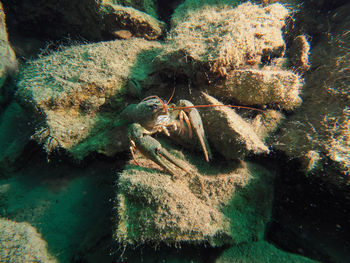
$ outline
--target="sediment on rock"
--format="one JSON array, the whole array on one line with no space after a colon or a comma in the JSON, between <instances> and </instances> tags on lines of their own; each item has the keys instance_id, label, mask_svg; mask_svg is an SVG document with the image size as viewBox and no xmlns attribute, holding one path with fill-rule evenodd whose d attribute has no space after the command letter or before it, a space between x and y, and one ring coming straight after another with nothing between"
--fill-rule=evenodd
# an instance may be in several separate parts
<instances>
[{"instance_id":1,"label":"sediment on rock","mask_svg":"<svg viewBox=\"0 0 350 263\"><path fill-rule=\"evenodd\" d=\"M230 99L245 105L268 105L275 108L291 111L301 105L300 93L303 82L299 75L285 69L285 53L286 45L282 36L282 29L285 25L285 20L290 11L282 5L277 3L263 7L249 3L244 3L234 8L224 5L211 5L199 7L194 10L188 7L188 14L185 7L180 6L178 13L183 15L174 15L172 28L167 39L164 51L158 58L164 69L174 72L174 75L185 76L199 89L206 90L212 95ZM308 55L303 53L301 59L305 60Z\"/></svg>"},{"instance_id":2,"label":"sediment on rock","mask_svg":"<svg viewBox=\"0 0 350 263\"><path fill-rule=\"evenodd\" d=\"M308 72L303 90L303 105L281 125L279 132L275 135L274 144L275 148L284 152L291 158L298 158L301 162L301 167L306 174L313 174L321 180L325 180L330 187L347 188L350 181L350 146L350 137L349 84L349 52L345 45L350 43L350 39L348 34L349 16L346 15L350 9L350 5L345 5L331 12L328 18L322 18L325 23L331 18L333 36L325 35L313 46L310 56L311 67ZM312 23L321 18L309 17Z\"/></svg>"},{"instance_id":3,"label":"sediment on rock","mask_svg":"<svg viewBox=\"0 0 350 263\"><path fill-rule=\"evenodd\" d=\"M269 70L246 69L244 70L237 70L231 71L229 75L227 75L225 80L221 81L216 85L209 85L208 88L211 94L215 96L237 100L244 105L269 105L273 107L284 109L290 111L301 105L302 100L299 96L301 88L303 83L299 76L290 71L269 69Z\"/></svg>"},{"instance_id":4,"label":"sediment on rock","mask_svg":"<svg viewBox=\"0 0 350 263\"><path fill-rule=\"evenodd\" d=\"M17 96L23 105L33 110L37 115L39 125L33 137L36 141L44 145L47 152L51 152L59 147L68 151L74 158L81 159L92 151L100 151L110 155L118 151L124 150L126 134L119 138L109 136L114 127L118 126L117 119L117 113L127 105L125 98L129 96L131 82L139 82L146 86L148 74L152 73L151 60L158 54L161 44L140 39L121 40L69 47L32 61L25 67L19 78ZM115 146L108 147L109 143ZM107 152L113 149L113 153ZM136 92L132 91L131 96Z\"/></svg>"},{"instance_id":5,"label":"sediment on rock","mask_svg":"<svg viewBox=\"0 0 350 263\"><path fill-rule=\"evenodd\" d=\"M151 161L138 156L136 161L142 166L128 165L120 175L119 185L116 197L115 221L116 225L114 237L117 241L126 244L138 244L149 243L153 244L164 243L171 245L175 245L180 242L201 243L208 243L212 246L221 246L227 244L237 244L262 239L266 223L270 217L272 201L271 175L261 167L248 163L238 167L230 164L224 169L200 165L202 161L197 159L195 163L181 158L174 150L170 151L182 162L186 163L190 174L180 175L176 179L172 179L170 175L161 171Z\"/></svg>"},{"instance_id":6,"label":"sediment on rock","mask_svg":"<svg viewBox=\"0 0 350 263\"><path fill-rule=\"evenodd\" d=\"M154 40L162 36L164 32L165 28L165 23L162 22L153 17L135 9L130 7L124 7L119 5L109 4L104 4L102 10L104 10L103 18L104 30L112 35L122 38L121 35L121 31L128 31L131 34L126 39L134 36L138 37L142 37L149 40ZM124 32L122 36L126 36L126 33Z\"/></svg>"},{"instance_id":7,"label":"sediment on rock","mask_svg":"<svg viewBox=\"0 0 350 263\"><path fill-rule=\"evenodd\" d=\"M1 218L0 219L0 262L32 262L35 258L35 262L44 263L54 263L58 262L56 258L49 254L46 241L43 240L40 235L35 228L28 224L24 222L20 223Z\"/></svg>"},{"instance_id":8,"label":"sediment on rock","mask_svg":"<svg viewBox=\"0 0 350 263\"><path fill-rule=\"evenodd\" d=\"M217 151L221 153L226 159L240 159L249 154L260 154L269 152L268 148L254 131L254 128L232 109L227 107L210 107L201 111L202 119L210 142L213 144ZM222 103L207 94L203 93L196 100L197 104L222 105Z\"/></svg>"}]
</instances>

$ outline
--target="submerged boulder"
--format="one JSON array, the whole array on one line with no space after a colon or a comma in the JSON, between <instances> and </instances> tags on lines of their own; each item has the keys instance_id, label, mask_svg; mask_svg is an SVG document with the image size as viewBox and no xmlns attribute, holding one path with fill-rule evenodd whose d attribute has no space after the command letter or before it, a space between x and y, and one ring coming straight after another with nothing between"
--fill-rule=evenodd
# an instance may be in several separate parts
<instances>
[{"instance_id":1,"label":"submerged boulder","mask_svg":"<svg viewBox=\"0 0 350 263\"><path fill-rule=\"evenodd\" d=\"M8 40L8 36L7 32L5 15L1 2L0 3L0 91L10 71L11 71L15 70L17 66L16 61L16 57L14 52L12 49ZM0 102L1 100L1 94L0 92Z\"/></svg>"},{"instance_id":2,"label":"submerged boulder","mask_svg":"<svg viewBox=\"0 0 350 263\"><path fill-rule=\"evenodd\" d=\"M223 107L211 107L201 111L203 122L206 128L206 132L210 141L215 146L216 150L222 154L227 159L236 159L243 158L247 155L269 153L269 149L264 143L262 139L256 134L253 127L231 108ZM223 104L208 94L203 93L195 99L198 104L219 105Z\"/></svg>"},{"instance_id":3,"label":"submerged boulder","mask_svg":"<svg viewBox=\"0 0 350 263\"><path fill-rule=\"evenodd\" d=\"M3 0L4 6L9 17L9 27L16 37L30 38L58 40L69 36L71 39L79 39L83 38L92 41L99 41L113 38L112 32L108 31L111 25L111 20L105 18L109 17L116 18L115 22L128 28L133 27L134 34L142 37L142 29L148 28L149 32L158 32L149 36L156 38L163 33L163 28L158 28L164 24L157 20L156 4L150 0L143 4L139 1L120 1L102 0L104 1L87 0L82 2L78 0L62 0L59 2L51 0L39 0L34 2L26 0L16 1ZM16 44L20 47L24 47L24 43L20 43L21 39L17 38Z\"/></svg>"},{"instance_id":4,"label":"submerged boulder","mask_svg":"<svg viewBox=\"0 0 350 263\"><path fill-rule=\"evenodd\" d=\"M9 220L0 217L0 262L6 263L17 262L30 262L49 263L53 263L58 262L56 258L49 254L46 241L43 240L37 230L29 224L25 222L20 223Z\"/></svg>"},{"instance_id":5,"label":"submerged boulder","mask_svg":"<svg viewBox=\"0 0 350 263\"><path fill-rule=\"evenodd\" d=\"M330 21L332 28L332 36L324 35L313 47L310 54L311 67L306 77L303 93L304 104L281 125L279 132L275 136L273 144L275 148L284 152L291 158L296 158L301 161L303 172L314 175L328 183L329 187L335 186L347 189L350 182L350 115L349 76L350 58L347 46L350 42L348 31L350 20L348 14L350 6L348 3L329 13L329 18L323 18L325 24Z\"/></svg>"},{"instance_id":6,"label":"submerged boulder","mask_svg":"<svg viewBox=\"0 0 350 263\"><path fill-rule=\"evenodd\" d=\"M120 175L117 194L115 216L116 225L114 237L117 241L126 244L137 244L148 243L157 244L163 242L169 245L175 245L180 242L201 243L206 242L213 246L218 246L243 243L262 239L266 224L270 218L272 203L272 175L260 166L250 163L243 163L239 166L232 164L225 167L217 167L203 164L201 160L196 159L188 160L179 152L172 150L172 154L191 171L185 175L180 172L176 179L172 179L170 175L162 171L151 161L138 155L137 160L141 167L129 164Z\"/></svg>"},{"instance_id":7,"label":"submerged boulder","mask_svg":"<svg viewBox=\"0 0 350 263\"><path fill-rule=\"evenodd\" d=\"M139 82L146 86L146 79L152 71L151 62L160 50L161 44L140 39L122 40L65 47L61 50L39 58L28 63L21 73L18 83L17 97L22 104L36 113L38 123L37 130L33 137L36 141L43 145L46 151L50 152L60 147L68 151L74 159L82 159L92 151L96 151L111 155L118 151L125 150L127 145L126 131L119 131L122 135L118 138L119 132L114 133L113 129L116 125L117 113L127 105L126 98L131 95L131 99L138 87L135 83ZM109 149L105 148L110 144Z\"/></svg>"},{"instance_id":8,"label":"submerged boulder","mask_svg":"<svg viewBox=\"0 0 350 263\"><path fill-rule=\"evenodd\" d=\"M285 20L290 14L289 10L282 5L277 3L263 7L259 5L255 5L248 2L234 8L228 5L203 5L194 9L185 3L178 8L172 19L172 28L167 39L166 49L160 57L160 62L164 64L165 68L172 70L178 74L184 74L191 79L193 83L201 89L207 89L211 95L234 100L245 105L269 105L291 111L301 104L300 91L302 84L302 79L296 74L283 68L283 64L280 60L284 57L286 46L282 36L282 29L285 25Z\"/></svg>"},{"instance_id":9,"label":"submerged boulder","mask_svg":"<svg viewBox=\"0 0 350 263\"><path fill-rule=\"evenodd\" d=\"M165 23L164 23L149 15L145 13L130 7L126 7L118 5L112 4L104 4L101 9L103 13L102 18L103 16L104 31L109 33L119 38L126 39L133 37L131 36L142 37L149 40L154 40L162 36L165 30Z\"/></svg>"}]
</instances>

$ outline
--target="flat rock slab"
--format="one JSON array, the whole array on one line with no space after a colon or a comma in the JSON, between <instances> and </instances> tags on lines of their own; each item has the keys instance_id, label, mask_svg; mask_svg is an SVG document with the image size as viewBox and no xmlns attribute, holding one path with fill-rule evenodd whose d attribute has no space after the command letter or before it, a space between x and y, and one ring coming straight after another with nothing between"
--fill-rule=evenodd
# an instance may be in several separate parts
<instances>
[{"instance_id":1,"label":"flat rock slab","mask_svg":"<svg viewBox=\"0 0 350 263\"><path fill-rule=\"evenodd\" d=\"M271 174L261 167L250 163L239 166L229 165L225 168L205 165L200 159L189 161L184 159L182 153L172 150L172 154L187 167L190 173L185 175L180 172L176 179L172 179L170 175L162 171L151 161L142 157L138 156L136 161L142 166L128 165L120 175L116 200L115 219L116 225L114 237L118 242L131 245L147 243L156 244L163 242L169 245L175 245L180 242L200 243L207 242L212 246L221 246L227 244L234 244L256 240L260 240L263 236L266 222L270 219L272 199L272 193Z\"/></svg>"},{"instance_id":2,"label":"flat rock slab","mask_svg":"<svg viewBox=\"0 0 350 263\"><path fill-rule=\"evenodd\" d=\"M215 96L231 99L238 101L244 105L268 105L284 109L290 111L301 105L302 100L299 95L303 83L299 76L291 71L276 69L258 70L260 69L245 69L241 70L235 70L230 72L220 84L208 86L210 93Z\"/></svg>"}]
</instances>

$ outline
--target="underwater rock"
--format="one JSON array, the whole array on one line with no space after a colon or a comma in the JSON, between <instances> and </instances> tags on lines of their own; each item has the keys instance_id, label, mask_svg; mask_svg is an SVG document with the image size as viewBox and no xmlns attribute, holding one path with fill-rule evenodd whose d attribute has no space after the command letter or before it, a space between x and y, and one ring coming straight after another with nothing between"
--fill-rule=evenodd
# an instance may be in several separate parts
<instances>
[{"instance_id":1,"label":"underwater rock","mask_svg":"<svg viewBox=\"0 0 350 263\"><path fill-rule=\"evenodd\" d=\"M259 112L250 122L255 132L262 141L265 141L272 133L276 131L278 127L282 122L285 118L285 116L279 111L268 109L261 112Z\"/></svg>"},{"instance_id":2,"label":"underwater rock","mask_svg":"<svg viewBox=\"0 0 350 263\"><path fill-rule=\"evenodd\" d=\"M229 73L224 81L220 82L216 85L209 85L208 87L210 94L219 97L234 99L245 105L270 105L290 111L301 105L302 100L299 96L302 84L303 84L298 75L290 71L271 69L262 70L256 69L244 69L242 70L234 70Z\"/></svg>"},{"instance_id":3,"label":"underwater rock","mask_svg":"<svg viewBox=\"0 0 350 263\"><path fill-rule=\"evenodd\" d=\"M223 98L227 98L246 105L267 105L288 110L293 110L301 104L300 91L303 82L298 75L290 71L283 69L282 65L274 62L284 57L286 46L282 36L282 29L285 25L285 19L290 15L289 10L282 5L277 3L263 7L247 2L234 8L224 5L212 5L199 7L194 10L188 7L188 11L182 4L175 13L172 20L173 27L169 34L165 51L159 58L160 63L164 63L164 68L173 70L179 74L184 74L191 79L193 83L202 89L208 89L209 94Z\"/></svg>"},{"instance_id":4,"label":"underwater rock","mask_svg":"<svg viewBox=\"0 0 350 263\"><path fill-rule=\"evenodd\" d=\"M257 242L253 242L246 244L241 244L227 249L221 254L219 258L215 260L215 263L239 263L243 262L256 263L278 263L282 262L295 263L316 263L317 261L312 260L299 255L294 254L286 252L277 248L273 245L265 241L261 241Z\"/></svg>"},{"instance_id":5,"label":"underwater rock","mask_svg":"<svg viewBox=\"0 0 350 263\"><path fill-rule=\"evenodd\" d=\"M39 0L34 2L26 0L22 0L14 2L9 0L4 0L3 3L9 18L9 27L13 35L15 45L20 47L25 43L21 43L22 38L35 38L43 40L60 40L68 37L71 39L86 39L90 41L98 41L110 39L112 37L111 32L105 32L112 24L105 24L106 17L113 17L117 14L120 23L127 28L132 28L135 35L140 34L141 31L149 35L150 38L155 38L155 34L160 30L159 25L164 25L153 17L157 17L156 10L156 4L150 0L141 2L142 1L102 1L88 0L84 1L74 0L62 0L58 2L50 0ZM132 7L125 7L116 4L128 5ZM141 11L150 12L147 14Z\"/></svg>"},{"instance_id":6,"label":"underwater rock","mask_svg":"<svg viewBox=\"0 0 350 263\"><path fill-rule=\"evenodd\" d=\"M226 159L240 159L249 154L254 154L269 153L269 149L262 141L254 131L254 128L232 109L225 107L211 107L201 112L202 119L210 142L215 146L216 150L222 154ZM199 104L218 105L223 104L214 98L202 92L202 95L197 98L196 102Z\"/></svg>"},{"instance_id":7,"label":"underwater rock","mask_svg":"<svg viewBox=\"0 0 350 263\"><path fill-rule=\"evenodd\" d=\"M51 263L58 262L54 257L49 254L47 247L47 243L43 240L41 236L34 227L29 224L25 222L20 223L9 220L0 217L0 262L6 263L15 262L28 262Z\"/></svg>"},{"instance_id":8,"label":"underwater rock","mask_svg":"<svg viewBox=\"0 0 350 263\"><path fill-rule=\"evenodd\" d=\"M9 73L15 71L17 67L16 57L14 52L12 49L8 40L7 27L6 29L5 15L1 2L0 3L0 90L2 89L1 88L4 84L7 77Z\"/></svg>"},{"instance_id":9,"label":"underwater rock","mask_svg":"<svg viewBox=\"0 0 350 263\"><path fill-rule=\"evenodd\" d=\"M190 161L185 159L181 153L171 150L172 154L181 162L188 167L189 173L185 175L180 171L176 179L172 179L170 175L162 171L151 161L141 156L136 157L140 166L129 164L120 175L117 193L115 215L116 228L114 234L114 239L126 245L149 243L156 245L162 242L174 246L180 242L201 243L206 242L213 246L220 246L230 244L237 244L262 239L266 224L270 217L272 202L272 175L261 166L250 163L241 163L240 168L232 163L225 166L210 166L200 159Z\"/></svg>"},{"instance_id":10,"label":"underwater rock","mask_svg":"<svg viewBox=\"0 0 350 263\"><path fill-rule=\"evenodd\" d=\"M304 102L300 108L281 125L279 133L275 135L274 147L284 152L291 158L299 158L306 173L310 173L327 182L329 187L347 188L350 181L350 114L349 77L350 57L347 46L350 42L348 31L350 20L348 14L350 10L349 3L333 11L323 18L325 24L331 21L332 35L324 35L313 47L310 54L311 64L303 90L303 98ZM315 14L319 20L319 15Z\"/></svg>"},{"instance_id":11,"label":"underwater rock","mask_svg":"<svg viewBox=\"0 0 350 263\"><path fill-rule=\"evenodd\" d=\"M157 1L151 0L102 0L100 1L104 4L109 4L120 5L133 8L139 10L148 14L149 15L153 16L154 18L158 18L157 5Z\"/></svg>"},{"instance_id":12,"label":"underwater rock","mask_svg":"<svg viewBox=\"0 0 350 263\"><path fill-rule=\"evenodd\" d=\"M275 4L265 7L254 5L248 2L240 5L235 8L220 5L206 6L196 9L182 10L180 6L175 12L172 18L172 28L167 39L169 45L166 56L180 51L187 56L189 60L194 60L195 63L199 63L203 66L207 66L211 72L228 71L232 69L237 69L247 65L254 65L260 63L262 58L267 56L276 57L283 56L285 47L281 29L284 25L284 19L288 16L289 12L286 8L279 4Z\"/></svg>"},{"instance_id":13,"label":"underwater rock","mask_svg":"<svg viewBox=\"0 0 350 263\"><path fill-rule=\"evenodd\" d=\"M306 72L310 67L309 58L310 44L309 44L306 36L305 35L301 35L299 36L298 36L293 40L291 48L289 52L290 54L290 62L292 66L297 72L302 74Z\"/></svg>"},{"instance_id":14,"label":"underwater rock","mask_svg":"<svg viewBox=\"0 0 350 263\"><path fill-rule=\"evenodd\" d=\"M147 86L146 79L153 70L151 62L159 52L161 44L140 39L122 40L92 44L64 47L60 50L32 61L23 69L19 78L17 96L23 105L35 112L38 120L37 130L32 138L42 145L48 153L60 148L67 150L74 159L81 159L93 151L101 152L107 155L112 155L116 152L127 149L126 131L113 130L117 125L117 115L127 104L129 80L140 82L143 86Z\"/></svg>"},{"instance_id":15,"label":"underwater rock","mask_svg":"<svg viewBox=\"0 0 350 263\"><path fill-rule=\"evenodd\" d=\"M158 38L163 35L165 28L165 23L164 23L149 15L145 13L130 7L124 7L119 5L109 4L104 4L102 9L104 13L103 18L104 30L113 34L117 36L116 32L120 32L122 30L128 31L133 36L139 37L143 37L149 40L154 40Z\"/></svg>"}]
</instances>

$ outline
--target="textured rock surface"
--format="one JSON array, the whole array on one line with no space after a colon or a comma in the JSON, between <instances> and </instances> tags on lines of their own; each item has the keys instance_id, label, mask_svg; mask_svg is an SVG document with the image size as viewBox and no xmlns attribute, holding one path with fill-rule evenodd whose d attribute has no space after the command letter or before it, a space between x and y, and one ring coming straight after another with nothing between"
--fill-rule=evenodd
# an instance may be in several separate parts
<instances>
[{"instance_id":1,"label":"textured rock surface","mask_svg":"<svg viewBox=\"0 0 350 263\"><path fill-rule=\"evenodd\" d=\"M8 40L8 36L7 32L5 15L1 2L0 3L0 91L7 77L9 71L14 70L16 67L16 58L15 54L10 45ZM0 95L1 97L1 92Z\"/></svg>"},{"instance_id":2,"label":"textured rock surface","mask_svg":"<svg viewBox=\"0 0 350 263\"><path fill-rule=\"evenodd\" d=\"M286 47L282 35L282 29L285 25L285 20L290 12L282 5L277 3L263 7L249 3L245 3L233 8L229 6L218 5L202 6L194 10L185 3L178 8L173 17L172 23L173 27L167 39L167 47L159 61L164 62L164 67L173 70L179 74L185 74L196 85L202 89L207 89L211 95L227 98L246 105L267 105L288 110L293 110L301 104L300 91L303 82L298 75L285 69L282 62Z\"/></svg>"},{"instance_id":3,"label":"textured rock surface","mask_svg":"<svg viewBox=\"0 0 350 263\"><path fill-rule=\"evenodd\" d=\"M316 261L297 255L285 252L268 243L264 241L258 242L252 242L252 243L235 246L224 251L220 257L214 263L239 263L243 262L256 263L278 263L282 262L299 263L316 263Z\"/></svg>"},{"instance_id":4,"label":"textured rock surface","mask_svg":"<svg viewBox=\"0 0 350 263\"><path fill-rule=\"evenodd\" d=\"M111 4L115 4L119 5L132 7L136 9L144 12L154 17L154 18L158 18L157 4L156 1L152 0L102 0L102 3Z\"/></svg>"},{"instance_id":5,"label":"textured rock surface","mask_svg":"<svg viewBox=\"0 0 350 263\"><path fill-rule=\"evenodd\" d=\"M165 24L159 21L155 18L145 13L130 7L125 7L118 5L110 4L106 4L101 8L103 11L103 22L105 31L118 37L118 32L126 30L131 33L131 35L138 37L143 37L149 40L153 40L158 38L163 35L165 28Z\"/></svg>"},{"instance_id":6,"label":"textured rock surface","mask_svg":"<svg viewBox=\"0 0 350 263\"><path fill-rule=\"evenodd\" d=\"M76 46L64 48L60 51L40 58L29 63L22 73L18 85L17 95L22 103L38 114L40 125L34 137L36 141L43 144L46 151L51 152L59 146L71 153L74 158L82 159L91 151L99 151L108 155L126 149L127 143L125 139L126 133L118 139L118 131L114 134L113 128L118 112L126 106L123 98L128 95L129 89L135 81L143 83L146 78L152 71L150 63L161 47L159 43L137 39L128 41L123 40ZM106 144L112 142L116 143L106 149ZM111 139L110 136L116 136Z\"/></svg>"},{"instance_id":7,"label":"textured rock surface","mask_svg":"<svg viewBox=\"0 0 350 263\"><path fill-rule=\"evenodd\" d=\"M1 218L0 219L0 262L6 263L19 262L28 262L51 263L58 262L55 258L50 255L47 249L47 243L43 240L41 236L34 227L27 223L19 223Z\"/></svg>"},{"instance_id":8,"label":"textured rock surface","mask_svg":"<svg viewBox=\"0 0 350 263\"><path fill-rule=\"evenodd\" d=\"M51 0L40 0L36 1L20 0L14 2L10 0L4 0L3 2L9 21L8 25L12 35L11 40L16 51L25 56L33 55L32 53L37 51L37 46L44 47L47 40L78 39L93 41L116 39L114 32L122 28L131 30L134 36L151 38L153 39L159 37L163 32L163 24L156 19L156 4L150 0L142 1L103 1L87 0L83 2L76 0L62 0L58 2ZM131 7L124 7L121 5L126 5ZM141 11L151 12L147 14Z\"/></svg>"},{"instance_id":9,"label":"textured rock surface","mask_svg":"<svg viewBox=\"0 0 350 263\"><path fill-rule=\"evenodd\" d=\"M338 186L344 186L349 183L350 169L350 117L349 76L350 58L348 50L350 39L348 31L350 20L347 14L350 9L350 5L345 5L331 13L332 36L324 35L311 51L311 68L309 74L307 75L303 95L304 102L302 106L281 128L280 133L276 136L275 147L285 152L291 157L301 158L307 173L309 167L324 180Z\"/></svg>"},{"instance_id":10,"label":"textured rock surface","mask_svg":"<svg viewBox=\"0 0 350 263\"><path fill-rule=\"evenodd\" d=\"M302 83L298 75L290 71L286 71L274 68L260 70L256 69L233 70L230 74L226 76L227 79L214 86L209 86L210 93L216 96L224 98L234 99L245 105L268 105L287 110L292 110L301 104L302 100L299 96Z\"/></svg>"},{"instance_id":11,"label":"textured rock surface","mask_svg":"<svg viewBox=\"0 0 350 263\"><path fill-rule=\"evenodd\" d=\"M184 9L181 5L176 11L172 18L172 29L167 39L174 44L170 47L175 52L181 50L192 59L196 61L210 66L210 71L217 72L222 66L227 70L248 65L260 63L262 56L282 56L286 47L282 37L281 29L284 25L284 20L289 14L288 10L280 4L271 5L264 8L249 3L245 3L235 8L220 5L212 6L206 6L193 10L192 8Z\"/></svg>"},{"instance_id":12,"label":"textured rock surface","mask_svg":"<svg viewBox=\"0 0 350 263\"><path fill-rule=\"evenodd\" d=\"M233 159L242 158L249 154L255 154L270 153L268 148L254 131L254 128L232 109L225 107L214 107L212 108L208 108L202 111L201 112L202 119L209 139L219 153L220 152L226 159ZM210 105L218 105L223 104L214 98L204 93L195 101L199 104Z\"/></svg>"},{"instance_id":13,"label":"textured rock surface","mask_svg":"<svg viewBox=\"0 0 350 263\"><path fill-rule=\"evenodd\" d=\"M225 169L205 165L199 160L189 162L181 157L183 163L187 164L191 174L179 174L178 179L172 180L168 174L161 171L150 161L138 156L137 161L141 166L128 165L120 176L117 196L115 239L125 244L141 244L145 242L155 244L162 242L171 245L185 241L192 243L198 243L207 242L213 246L221 246L225 244L235 244L262 239L266 223L270 217L272 201L272 175L261 167L250 163L242 163L240 167L228 164ZM179 159L179 152L171 151ZM192 165L196 162L196 166Z\"/></svg>"}]
</instances>

